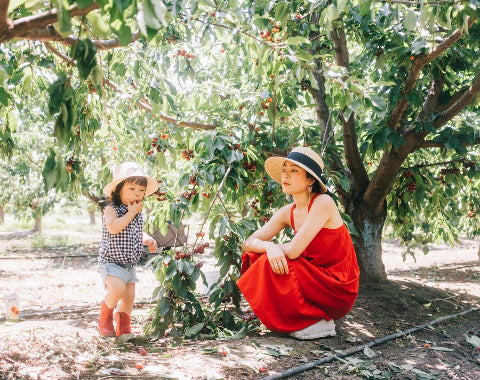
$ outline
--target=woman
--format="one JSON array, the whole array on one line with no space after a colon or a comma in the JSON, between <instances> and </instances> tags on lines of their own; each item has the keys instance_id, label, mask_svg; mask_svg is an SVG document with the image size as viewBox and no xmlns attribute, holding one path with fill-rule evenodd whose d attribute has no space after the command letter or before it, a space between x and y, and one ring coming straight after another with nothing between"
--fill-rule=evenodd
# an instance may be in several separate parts
<instances>
[{"instance_id":1,"label":"woman","mask_svg":"<svg viewBox=\"0 0 480 380\"><path fill-rule=\"evenodd\" d=\"M313 339L335 335L335 327L334 320L342 317L350 311L358 294L359 272L352 240L333 199L328 192L322 172L324 165L320 156L309 148L297 147L286 157L271 157L265 163L265 168L270 177L281 184L283 192L293 197L293 203L280 208L265 225L251 235L243 244L242 276L236 283L257 316L267 328L274 332L287 333L298 339ZM286 227L291 227L296 234L290 242L279 244L271 241Z\"/></svg>"}]
</instances>

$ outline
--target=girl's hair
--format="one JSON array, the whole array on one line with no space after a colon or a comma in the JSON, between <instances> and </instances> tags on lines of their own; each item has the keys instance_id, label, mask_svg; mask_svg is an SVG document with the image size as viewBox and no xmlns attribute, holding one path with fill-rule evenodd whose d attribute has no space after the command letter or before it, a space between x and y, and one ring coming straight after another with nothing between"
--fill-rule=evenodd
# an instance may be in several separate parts
<instances>
[{"instance_id":1,"label":"girl's hair","mask_svg":"<svg viewBox=\"0 0 480 380\"><path fill-rule=\"evenodd\" d=\"M319 182L310 172L306 171L307 178L309 179L313 179L314 181L313 185L312 186L312 192L315 193L322 193L322 189L320 184Z\"/></svg>"},{"instance_id":2,"label":"girl's hair","mask_svg":"<svg viewBox=\"0 0 480 380\"><path fill-rule=\"evenodd\" d=\"M140 185L141 186L146 187L147 185L147 181L146 177L140 176L132 176L134 177L129 177L126 179L120 182L115 188L111 195L112 201L112 202L115 206L119 206L123 203L122 202L120 198L120 192L123 187L124 186L131 183Z\"/></svg>"}]
</instances>

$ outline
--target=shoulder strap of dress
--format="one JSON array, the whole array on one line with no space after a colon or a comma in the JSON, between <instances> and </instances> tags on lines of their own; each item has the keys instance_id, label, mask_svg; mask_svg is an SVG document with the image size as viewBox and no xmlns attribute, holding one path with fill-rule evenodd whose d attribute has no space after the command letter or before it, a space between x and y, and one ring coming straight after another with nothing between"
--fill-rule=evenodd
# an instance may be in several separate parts
<instances>
[{"instance_id":1,"label":"shoulder strap of dress","mask_svg":"<svg viewBox=\"0 0 480 380\"><path fill-rule=\"evenodd\" d=\"M313 202L315 199L319 194L317 193L315 193L312 197L309 204L308 209L309 212L311 208L311 207L313 204Z\"/></svg>"},{"instance_id":2,"label":"shoulder strap of dress","mask_svg":"<svg viewBox=\"0 0 480 380\"><path fill-rule=\"evenodd\" d=\"M293 212L296 206L295 203L293 203L291 209L290 216L291 228L295 231L294 221L294 217Z\"/></svg>"}]
</instances>

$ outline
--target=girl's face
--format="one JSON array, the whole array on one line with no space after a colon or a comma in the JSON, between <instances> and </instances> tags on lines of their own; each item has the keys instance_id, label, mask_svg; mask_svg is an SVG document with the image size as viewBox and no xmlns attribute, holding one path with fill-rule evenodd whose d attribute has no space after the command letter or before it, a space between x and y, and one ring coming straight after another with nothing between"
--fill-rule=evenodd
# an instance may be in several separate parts
<instances>
[{"instance_id":1,"label":"girl's face","mask_svg":"<svg viewBox=\"0 0 480 380\"><path fill-rule=\"evenodd\" d=\"M281 176L281 180L282 188L283 192L287 194L292 194L307 191L307 187L313 184L313 180L307 177L306 172L307 171L294 163L289 161L285 161L282 172Z\"/></svg>"},{"instance_id":2,"label":"girl's face","mask_svg":"<svg viewBox=\"0 0 480 380\"><path fill-rule=\"evenodd\" d=\"M145 195L146 187L136 183L132 182L126 182L121 189L119 195L120 195L120 199L123 204L127 206L132 203L137 203L142 201Z\"/></svg>"}]
</instances>

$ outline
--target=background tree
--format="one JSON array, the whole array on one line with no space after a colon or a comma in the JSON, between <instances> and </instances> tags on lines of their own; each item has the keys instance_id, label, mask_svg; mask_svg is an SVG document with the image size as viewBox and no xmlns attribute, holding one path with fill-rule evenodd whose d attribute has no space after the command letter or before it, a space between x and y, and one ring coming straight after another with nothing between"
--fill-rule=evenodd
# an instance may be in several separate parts
<instances>
[{"instance_id":1,"label":"background tree","mask_svg":"<svg viewBox=\"0 0 480 380\"><path fill-rule=\"evenodd\" d=\"M48 97L48 111L42 115L53 122L44 132L51 138L43 170L46 187L80 192L85 172L95 185L89 193L99 197L101 185L107 181L108 167L127 158L142 161L163 181L156 199L149 201L149 225L165 228L166 218L178 224L189 216L198 215L215 243L221 278L211 294L212 315L225 326L238 327L226 305L239 300L235 282L238 275L240 242L282 203L278 186L267 178L262 166L268 155L288 152L294 145L309 144L324 155L327 173L354 238L363 281L378 281L387 278L382 261L381 240L385 233L401 239L410 255L413 247L440 240L453 242L461 232L473 236L479 233L479 185L477 101L480 84L476 69L479 25L477 3L388 1L293 1L288 3L265 1L184 1L57 1L54 8L41 1L10 1L0 5L0 100L3 120L0 139L4 155L15 155L15 129L7 115L22 102L29 87ZM195 281L201 274L192 257L173 252L156 266L161 284L155 322L164 327L179 316L186 315L183 332L192 334L206 328L215 329L193 294ZM202 230L191 250L199 254L206 244ZM76 163L67 171L68 156Z\"/></svg>"}]
</instances>

